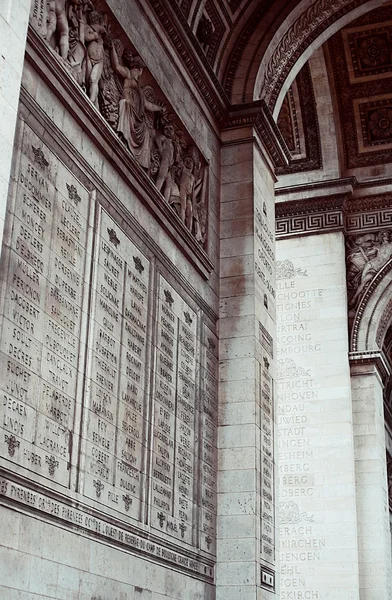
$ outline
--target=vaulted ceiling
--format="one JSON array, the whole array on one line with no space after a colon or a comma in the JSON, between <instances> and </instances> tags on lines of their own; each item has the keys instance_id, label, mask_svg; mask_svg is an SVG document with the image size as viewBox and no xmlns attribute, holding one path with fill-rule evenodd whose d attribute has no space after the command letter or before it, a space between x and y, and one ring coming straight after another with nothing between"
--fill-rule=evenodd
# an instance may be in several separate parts
<instances>
[{"instance_id":1,"label":"vaulted ceiling","mask_svg":"<svg viewBox=\"0 0 392 600\"><path fill-rule=\"evenodd\" d=\"M391 48L392 0L148 0L151 7L219 121L233 106L246 105L262 98L277 121L293 159L292 164L283 173L322 169L320 132L323 128L317 110L318 98L314 91L313 76L307 61L321 46L326 62L339 142L341 171L372 166L391 161L392 139L392 52Z\"/></svg>"},{"instance_id":2,"label":"vaulted ceiling","mask_svg":"<svg viewBox=\"0 0 392 600\"><path fill-rule=\"evenodd\" d=\"M169 32L174 44L185 41L183 36L204 64L208 73L213 76L224 96L233 104L250 102L262 96L273 111L277 102L283 101L282 95L286 82L290 83L317 46L348 22L375 7L386 4L387 0L300 0L150 0L151 5L163 24Z\"/></svg>"},{"instance_id":3,"label":"vaulted ceiling","mask_svg":"<svg viewBox=\"0 0 392 600\"><path fill-rule=\"evenodd\" d=\"M381 172L376 166L392 162L392 9L390 5L372 10L349 24L329 39L322 47L326 62L332 101L334 105L335 124L340 142L340 154L341 170L351 172L361 168L372 168L373 178ZM292 155L292 165L284 172L307 170L321 166L320 147L320 127L318 123L312 77L307 63L302 69L285 96L278 118L278 125L289 148Z\"/></svg>"}]
</instances>

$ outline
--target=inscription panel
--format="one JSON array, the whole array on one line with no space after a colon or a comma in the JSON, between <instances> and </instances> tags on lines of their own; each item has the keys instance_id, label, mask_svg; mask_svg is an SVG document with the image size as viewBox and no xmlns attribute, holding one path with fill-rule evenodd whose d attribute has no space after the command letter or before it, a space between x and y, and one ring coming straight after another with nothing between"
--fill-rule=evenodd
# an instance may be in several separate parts
<instances>
[{"instance_id":1,"label":"inscription panel","mask_svg":"<svg viewBox=\"0 0 392 600\"><path fill-rule=\"evenodd\" d=\"M147 338L150 290L149 286L150 262L108 215L102 210L96 249L94 284L94 296L89 355L90 374L87 392L88 413L85 446L85 471L84 494L93 499L135 519L140 519L142 495L145 480L146 438L146 407L148 372L147 367Z\"/></svg>"},{"instance_id":2,"label":"inscription panel","mask_svg":"<svg viewBox=\"0 0 392 600\"><path fill-rule=\"evenodd\" d=\"M356 579L355 564L339 574L339 566L346 555L352 536L347 515L355 514L355 472L350 466L343 474L342 464L352 464L352 431L346 417L351 411L350 383L347 362L347 327L341 241L338 235L330 234L318 237L316 246L310 237L299 240L289 240L279 243L284 260L278 262L277 292L278 312L278 401L277 405L278 421L280 525L281 596L286 599L301 595L319 599L331 596L343 599L351 593L350 578ZM327 561L336 573L332 583L324 579L324 566ZM317 247L317 262L310 260L315 254Z\"/></svg>"},{"instance_id":3,"label":"inscription panel","mask_svg":"<svg viewBox=\"0 0 392 600\"><path fill-rule=\"evenodd\" d=\"M9 205L9 217L4 239L1 274L3 288L0 347L1 430L0 449L8 472L20 465L38 487L53 482L71 490L100 515L114 511L137 522L137 531L151 527L153 533L191 553L215 555L216 520L218 344L215 335L197 316L194 300L186 299L162 275L153 273L152 263L101 206L94 220L95 203L89 192L27 125L25 125ZM41 497L38 509L47 515L55 503L68 515L66 492L62 496L66 504ZM177 553L162 548L162 556L176 566ZM186 568L186 560L180 555L178 566Z\"/></svg>"},{"instance_id":4,"label":"inscription panel","mask_svg":"<svg viewBox=\"0 0 392 600\"><path fill-rule=\"evenodd\" d=\"M202 352L201 385L202 392L200 405L201 415L201 455L199 479L200 483L201 504L199 530L200 546L204 551L215 554L216 548L216 529L217 495L216 487L217 471L217 430L218 408L218 340L210 329L204 324Z\"/></svg>"},{"instance_id":5,"label":"inscription panel","mask_svg":"<svg viewBox=\"0 0 392 600\"><path fill-rule=\"evenodd\" d=\"M15 463L64 486L69 485L73 427L79 375L79 344L83 296L85 292L84 281L89 203L89 193L71 173L25 124L8 217L10 236L3 246L1 270L6 283L0 349L0 384L2 392L0 448L3 456Z\"/></svg>"},{"instance_id":6,"label":"inscription panel","mask_svg":"<svg viewBox=\"0 0 392 600\"><path fill-rule=\"evenodd\" d=\"M194 543L194 522L197 499L195 462L197 404L198 383L197 344L197 315L164 278L160 275L157 298L157 342L155 350L154 394L153 411L153 438L151 480L151 525L189 544Z\"/></svg>"},{"instance_id":7,"label":"inscription panel","mask_svg":"<svg viewBox=\"0 0 392 600\"><path fill-rule=\"evenodd\" d=\"M275 483L274 470L275 459L274 446L274 424L273 379L270 372L270 356L264 355L263 360L263 364L260 368L260 394L261 416L261 502L261 558L271 565L275 565L275 537L276 533L275 512L275 492L274 487Z\"/></svg>"}]
</instances>

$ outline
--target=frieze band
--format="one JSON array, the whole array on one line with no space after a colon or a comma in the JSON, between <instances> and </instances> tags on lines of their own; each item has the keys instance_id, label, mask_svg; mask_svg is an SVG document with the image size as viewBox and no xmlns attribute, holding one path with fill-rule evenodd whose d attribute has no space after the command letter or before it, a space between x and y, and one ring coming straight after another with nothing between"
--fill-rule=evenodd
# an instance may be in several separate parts
<instances>
[{"instance_id":1,"label":"frieze band","mask_svg":"<svg viewBox=\"0 0 392 600\"><path fill-rule=\"evenodd\" d=\"M392 225L391 194L386 194L369 197L352 198L349 194L336 194L336 195L282 202L278 202L276 206L276 239L300 235L306 235L341 230L349 235L362 232L374 232Z\"/></svg>"},{"instance_id":2,"label":"frieze band","mask_svg":"<svg viewBox=\"0 0 392 600\"><path fill-rule=\"evenodd\" d=\"M98 10L90 0L66 3L62 1L43 3L40 10L32 10L31 24L48 46L47 51L59 60L126 147L138 164L152 181L167 203L203 248L206 241L208 225L208 193L207 164L152 78L145 73L146 67L141 57L135 53L121 31L118 24L106 10Z\"/></svg>"},{"instance_id":3,"label":"frieze band","mask_svg":"<svg viewBox=\"0 0 392 600\"><path fill-rule=\"evenodd\" d=\"M169 544L165 545L162 541L154 538L151 534L145 535L121 523L102 517L102 515L90 510L83 506L69 501L65 498L60 499L46 492L31 488L17 482L5 476L0 475L0 503L7 505L11 504L13 508L25 511L66 527L72 532L76 527L79 535L98 537L102 541L134 554L138 554L170 566L170 567L187 572L207 581L214 581L214 567L211 561L201 559L197 556Z\"/></svg>"}]
</instances>

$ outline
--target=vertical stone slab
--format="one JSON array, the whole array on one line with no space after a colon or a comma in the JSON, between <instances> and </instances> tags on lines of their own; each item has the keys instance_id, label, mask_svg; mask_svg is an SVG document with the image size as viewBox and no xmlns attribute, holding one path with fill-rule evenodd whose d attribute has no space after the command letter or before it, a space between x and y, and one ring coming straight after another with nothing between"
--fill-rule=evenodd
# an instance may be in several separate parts
<instances>
[{"instance_id":1,"label":"vertical stone slab","mask_svg":"<svg viewBox=\"0 0 392 600\"><path fill-rule=\"evenodd\" d=\"M346 299L344 241L341 232L277 241L278 409L281 587L282 598L296 597L341 600L358 598L358 553L356 529L355 479L352 414L348 358L347 308Z\"/></svg>"},{"instance_id":2,"label":"vertical stone slab","mask_svg":"<svg viewBox=\"0 0 392 600\"><path fill-rule=\"evenodd\" d=\"M216 483L217 479L217 449L218 397L218 339L205 324L202 336L201 394L200 408L201 412L201 460L199 470L199 492L201 499L200 519L199 523L200 545L201 549L212 554L216 555L216 523L217 501Z\"/></svg>"},{"instance_id":3,"label":"vertical stone slab","mask_svg":"<svg viewBox=\"0 0 392 600\"><path fill-rule=\"evenodd\" d=\"M21 132L21 150L16 156L16 177L10 193L8 223L2 251L2 313L0 352L1 387L3 392L1 445L2 455L17 465L67 487L70 482L76 404L81 401L80 390L82 378L82 309L87 290L85 283L87 254L87 226L90 209L90 194L29 127L25 124Z\"/></svg>"},{"instance_id":4,"label":"vertical stone slab","mask_svg":"<svg viewBox=\"0 0 392 600\"><path fill-rule=\"evenodd\" d=\"M0 128L0 246L2 241L6 211L7 195L11 172L11 167L20 88L23 66L27 30L31 0L5 0L0 3Z\"/></svg>"},{"instance_id":5,"label":"vertical stone slab","mask_svg":"<svg viewBox=\"0 0 392 600\"><path fill-rule=\"evenodd\" d=\"M195 544L196 489L195 485L196 453L195 448L197 419L198 415L196 400L198 388L196 376L198 372L197 355L197 315L166 280L160 275L158 288L157 333L157 343L155 351L155 389L153 407L153 446L151 472L151 526L189 544Z\"/></svg>"},{"instance_id":6,"label":"vertical stone slab","mask_svg":"<svg viewBox=\"0 0 392 600\"><path fill-rule=\"evenodd\" d=\"M113 509L137 520L141 519L142 501L146 478L145 473L147 422L146 418L149 372L147 360L147 347L149 304L149 261L137 247L109 216L105 211L101 210L95 260L93 305L89 335L89 369L87 379L85 402L86 406L84 457L84 494Z\"/></svg>"},{"instance_id":7,"label":"vertical stone slab","mask_svg":"<svg viewBox=\"0 0 392 600\"><path fill-rule=\"evenodd\" d=\"M388 600L391 596L392 577L391 558L391 544L389 520L389 511L384 414L383 389L382 375L385 369L381 356L355 353L351 358L351 376L354 430L356 484L359 565L359 596L361 600Z\"/></svg>"},{"instance_id":8,"label":"vertical stone slab","mask_svg":"<svg viewBox=\"0 0 392 600\"><path fill-rule=\"evenodd\" d=\"M219 327L220 349L220 377L218 447L219 456L218 477L217 562L217 599L246 600L254 598L273 598L277 589L276 570L275 487L274 477L275 463L274 416L275 306L274 239L274 180L270 163L258 143L258 134L251 126L225 131L222 153L221 222L221 298Z\"/></svg>"}]
</instances>

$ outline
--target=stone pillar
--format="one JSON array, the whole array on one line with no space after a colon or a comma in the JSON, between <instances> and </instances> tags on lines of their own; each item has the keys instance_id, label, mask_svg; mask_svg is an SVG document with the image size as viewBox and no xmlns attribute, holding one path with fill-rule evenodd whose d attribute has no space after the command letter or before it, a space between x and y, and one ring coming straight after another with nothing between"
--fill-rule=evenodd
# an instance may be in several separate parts
<instances>
[{"instance_id":1,"label":"stone pillar","mask_svg":"<svg viewBox=\"0 0 392 600\"><path fill-rule=\"evenodd\" d=\"M278 327L277 404L278 414L280 543L281 599L308 598L314 600L358 600L358 560L353 429L348 348L347 300L346 295L344 237L342 232L324 233L320 231L317 235L294 237L277 241L277 317Z\"/></svg>"},{"instance_id":2,"label":"stone pillar","mask_svg":"<svg viewBox=\"0 0 392 600\"><path fill-rule=\"evenodd\" d=\"M271 599L277 597L275 506L276 490L274 478L275 444L274 423L275 317L274 202L274 178L271 158L265 151L256 125L228 129L223 134L222 164L220 251L220 375L218 455L218 504L216 594L217 600L242 600Z\"/></svg>"},{"instance_id":3,"label":"stone pillar","mask_svg":"<svg viewBox=\"0 0 392 600\"><path fill-rule=\"evenodd\" d=\"M392 596L391 546L389 522L389 509L386 458L386 445L383 400L383 378L388 371L380 353L373 352L351 353L351 377L354 430L356 483L356 493L358 528L360 600L390 600Z\"/></svg>"},{"instance_id":4,"label":"stone pillar","mask_svg":"<svg viewBox=\"0 0 392 600\"><path fill-rule=\"evenodd\" d=\"M9 182L11 171L11 165L20 88L23 68L27 29L30 6L30 0L1 0L0 5L0 247L2 242L3 231Z\"/></svg>"}]
</instances>

